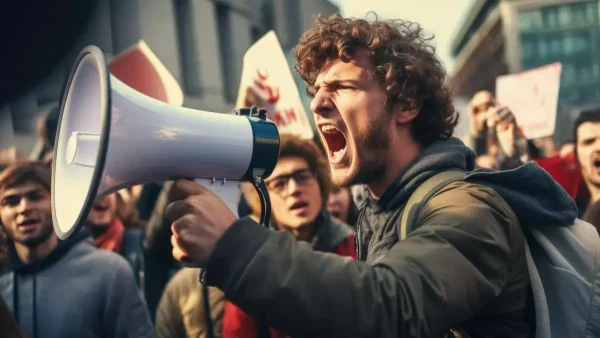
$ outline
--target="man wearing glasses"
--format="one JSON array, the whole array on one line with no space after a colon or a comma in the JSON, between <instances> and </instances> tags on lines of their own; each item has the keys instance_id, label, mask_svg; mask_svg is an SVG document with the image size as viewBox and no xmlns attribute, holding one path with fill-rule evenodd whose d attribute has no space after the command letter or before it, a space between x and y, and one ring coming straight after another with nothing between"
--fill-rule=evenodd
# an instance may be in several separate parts
<instances>
[{"instance_id":1,"label":"man wearing glasses","mask_svg":"<svg viewBox=\"0 0 600 338\"><path fill-rule=\"evenodd\" d=\"M313 141L300 139L294 136L284 135L281 137L280 156L277 165L270 177L265 181L270 197L272 209L272 227L276 230L289 232L299 241L307 242L314 250L334 253L356 259L353 230L348 225L339 223L327 211L325 206L331 187L327 160ZM230 302L226 303L223 325L223 338L237 338L258 337L259 330L265 330L255 320ZM245 191L245 196L253 213L251 217L258 220L260 213L260 204L258 195L252 187ZM286 336L270 329L270 338L281 338Z\"/></svg>"}]
</instances>

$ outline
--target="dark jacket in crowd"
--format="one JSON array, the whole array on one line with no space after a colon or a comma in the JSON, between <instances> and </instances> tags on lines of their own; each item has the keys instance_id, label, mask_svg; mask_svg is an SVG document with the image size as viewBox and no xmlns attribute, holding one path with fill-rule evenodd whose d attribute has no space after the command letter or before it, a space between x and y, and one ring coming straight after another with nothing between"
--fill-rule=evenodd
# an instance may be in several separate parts
<instances>
[{"instance_id":1,"label":"dark jacket in crowd","mask_svg":"<svg viewBox=\"0 0 600 338\"><path fill-rule=\"evenodd\" d=\"M323 211L316 220L316 232L312 242L310 243L314 250L336 254L349 257L356 259L355 244L355 238L352 228L346 224L336 221L327 211ZM258 338L259 326L261 324L252 317L230 302L227 302L223 322L223 338ZM271 338L287 338L287 335L277 332L274 328L269 328Z\"/></svg>"},{"instance_id":2,"label":"dark jacket in crowd","mask_svg":"<svg viewBox=\"0 0 600 338\"><path fill-rule=\"evenodd\" d=\"M171 230L171 222L163 215L168 205L168 193L172 185L172 180L164 183L163 188L156 201L154 209L147 224L144 242L144 291L149 310L153 321L154 321L158 305L161 297L167 284L170 280L182 267L181 263L172 257Z\"/></svg>"},{"instance_id":3,"label":"dark jacket in crowd","mask_svg":"<svg viewBox=\"0 0 600 338\"><path fill-rule=\"evenodd\" d=\"M9 272L0 277L0 293L12 312L20 328L26 337L32 338L51 337L97 337L114 338L153 337L153 330L147 307L137 286L131 268L125 259L110 251L97 249L90 240L87 232L83 231L65 241L59 241L58 245L47 257L36 263L27 265L20 261L13 246L9 247L8 267Z\"/></svg>"},{"instance_id":4,"label":"dark jacket in crowd","mask_svg":"<svg viewBox=\"0 0 600 338\"><path fill-rule=\"evenodd\" d=\"M441 337L457 324L472 337L532 337L534 321L529 280L524 251L524 235L521 228L533 223L561 226L572 224L577 212L574 202L547 173L532 162L514 170L502 172L476 171L469 174L464 182L453 183L431 199L419 215L420 227L399 243L397 233L401 211L409 196L424 180L441 171L455 168L473 171L475 154L455 137L427 147L387 190L379 200L368 199L364 202L358 227L359 262L326 253L316 252L286 232L271 232L249 219L238 220L228 229L217 244L208 262L205 282L224 291L226 297L247 313L283 333L300 337Z\"/></svg>"}]
</instances>

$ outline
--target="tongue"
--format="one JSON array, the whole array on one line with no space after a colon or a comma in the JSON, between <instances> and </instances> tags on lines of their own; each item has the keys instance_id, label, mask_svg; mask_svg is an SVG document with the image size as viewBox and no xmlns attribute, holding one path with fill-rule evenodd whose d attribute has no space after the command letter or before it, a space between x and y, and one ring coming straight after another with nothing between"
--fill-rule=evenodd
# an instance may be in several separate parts
<instances>
[{"instance_id":1,"label":"tongue","mask_svg":"<svg viewBox=\"0 0 600 338\"><path fill-rule=\"evenodd\" d=\"M324 134L324 136L327 142L329 149L332 153L334 153L344 149L346 146L346 142L345 138L341 132L335 131L334 131Z\"/></svg>"}]
</instances>

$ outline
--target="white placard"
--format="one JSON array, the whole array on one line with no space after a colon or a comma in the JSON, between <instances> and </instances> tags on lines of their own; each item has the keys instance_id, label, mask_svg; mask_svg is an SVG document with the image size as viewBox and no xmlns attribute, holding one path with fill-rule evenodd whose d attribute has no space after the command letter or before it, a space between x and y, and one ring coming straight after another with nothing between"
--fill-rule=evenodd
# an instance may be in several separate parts
<instances>
[{"instance_id":1,"label":"white placard","mask_svg":"<svg viewBox=\"0 0 600 338\"><path fill-rule=\"evenodd\" d=\"M261 103L261 108L267 109L267 117L276 124L280 133L294 134L304 138L312 138L314 134L308 119L288 62L274 31L270 31L249 48L244 57L243 69L236 107L246 107L249 96L255 96Z\"/></svg>"},{"instance_id":2,"label":"white placard","mask_svg":"<svg viewBox=\"0 0 600 338\"><path fill-rule=\"evenodd\" d=\"M512 111L523 134L529 139L539 138L553 135L555 131L556 118L560 83L561 69L561 63L557 62L555 63L520 73L501 76L496 79L496 98L499 104L508 106Z\"/></svg>"}]
</instances>

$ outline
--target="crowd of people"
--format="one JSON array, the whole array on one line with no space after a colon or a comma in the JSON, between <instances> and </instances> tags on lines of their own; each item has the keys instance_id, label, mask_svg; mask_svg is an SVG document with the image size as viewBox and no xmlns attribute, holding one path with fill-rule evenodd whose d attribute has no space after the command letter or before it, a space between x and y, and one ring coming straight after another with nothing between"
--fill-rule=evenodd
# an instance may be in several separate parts
<instances>
[{"instance_id":1,"label":"crowd of people","mask_svg":"<svg viewBox=\"0 0 600 338\"><path fill-rule=\"evenodd\" d=\"M209 311L204 306L202 287L198 281L199 269L183 268L172 255L170 222L164 217L171 182L164 182L157 195L155 186L149 184L146 190L133 187L97 199L89 212L85 227L74 237L61 242L53 232L50 195L51 183L52 147L48 147L42 161L18 161L5 167L0 174L0 216L2 227L0 294L5 303L5 315L11 309L15 320L25 337L101 336L110 337L206 337L208 313L215 337L251 337L258 332L258 323L233 304L226 301L222 292L215 288L209 290ZM281 154L276 169L267 181L272 205L272 229L289 232L297 239L311 244L315 250L334 253L355 258L354 231L357 210L349 188L332 188L327 161L323 149L316 142L284 134L281 139ZM239 214L257 219L260 214L259 197L252 186L246 186L241 199ZM154 205L148 219L140 217L141 204L150 200Z\"/></svg>"},{"instance_id":2,"label":"crowd of people","mask_svg":"<svg viewBox=\"0 0 600 338\"><path fill-rule=\"evenodd\" d=\"M497 104L491 92L481 90L472 97L469 113L473 150L451 135L459 117L445 83L446 73L419 26L405 21L368 21L334 16L318 18L295 47L296 69L306 82L320 139L310 140L281 134L280 156L275 169L265 181L273 210L269 230L259 224L261 201L251 185L243 184L237 221L218 199L190 181L157 182L130 188L96 199L87 217L86 226L64 242L54 235L51 212L51 168L57 116L50 114L41 125L40 134L46 146L38 161L7 163L0 173L0 222L3 234L0 249L0 325L6 337L223 337L228 338L269 337L533 337L536 327L522 224L535 221L558 226L569 225L578 217L600 227L600 108L583 112L575 123L572 142L555 147L525 138L512 111ZM434 195L418 214L419 226L408 235L397 232L408 198L428 179L448 169L467 173L464 179L449 184ZM184 268L179 262L184 252L202 268ZM192 229L178 221L185 216L197 220ZM172 207L183 199L188 208Z\"/></svg>"}]
</instances>

